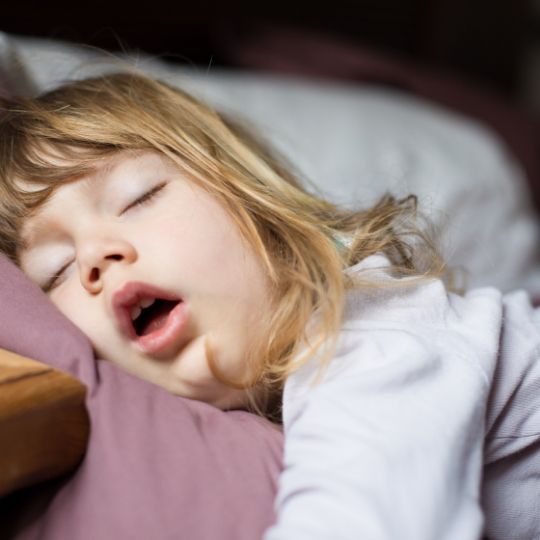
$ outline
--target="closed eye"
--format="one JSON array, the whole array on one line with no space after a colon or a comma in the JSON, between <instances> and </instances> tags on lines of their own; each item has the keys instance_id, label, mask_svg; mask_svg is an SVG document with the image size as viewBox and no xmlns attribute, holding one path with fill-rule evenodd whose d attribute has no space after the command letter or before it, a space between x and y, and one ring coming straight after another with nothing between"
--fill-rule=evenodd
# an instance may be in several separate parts
<instances>
[{"instance_id":1,"label":"closed eye","mask_svg":"<svg viewBox=\"0 0 540 540\"><path fill-rule=\"evenodd\" d=\"M54 274L41 288L45 293L49 292L56 286L59 279L65 271L73 261L69 261Z\"/></svg>"},{"instance_id":2,"label":"closed eye","mask_svg":"<svg viewBox=\"0 0 540 540\"><path fill-rule=\"evenodd\" d=\"M139 197L122 210L121 214L122 214L133 208L144 205L150 202L165 186L168 182L163 182L145 193Z\"/></svg>"},{"instance_id":3,"label":"closed eye","mask_svg":"<svg viewBox=\"0 0 540 540\"><path fill-rule=\"evenodd\" d=\"M162 182L139 197L122 210L121 215L131 209L147 204L166 186L167 182ZM73 261L70 261L59 269L41 288L46 293L50 292L55 287L65 271Z\"/></svg>"}]
</instances>

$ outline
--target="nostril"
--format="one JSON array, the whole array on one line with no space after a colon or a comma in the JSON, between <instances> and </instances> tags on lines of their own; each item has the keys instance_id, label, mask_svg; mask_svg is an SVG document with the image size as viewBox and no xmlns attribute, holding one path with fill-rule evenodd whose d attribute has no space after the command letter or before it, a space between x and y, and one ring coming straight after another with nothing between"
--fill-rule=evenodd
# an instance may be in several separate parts
<instances>
[{"instance_id":1,"label":"nostril","mask_svg":"<svg viewBox=\"0 0 540 540\"><path fill-rule=\"evenodd\" d=\"M97 281L99 278L99 269L95 268L93 268L90 273L89 277L89 281L92 282Z\"/></svg>"}]
</instances>

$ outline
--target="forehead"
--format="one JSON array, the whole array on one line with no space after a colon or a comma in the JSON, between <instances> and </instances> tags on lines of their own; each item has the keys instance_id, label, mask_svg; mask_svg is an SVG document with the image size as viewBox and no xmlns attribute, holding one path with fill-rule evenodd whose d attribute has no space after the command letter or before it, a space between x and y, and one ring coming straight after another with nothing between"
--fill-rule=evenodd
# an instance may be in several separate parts
<instances>
[{"instance_id":1,"label":"forehead","mask_svg":"<svg viewBox=\"0 0 540 540\"><path fill-rule=\"evenodd\" d=\"M101 182L105 179L119 166L123 163L130 160L142 158L147 154L154 154L154 152L139 150L120 150L107 157L97 158L94 161L87 164L89 172L82 176L78 176L72 180L66 180L58 181L58 187L54 187L54 180L48 182L30 181L19 178L15 178L15 183L22 192L36 192L41 191L46 187L52 186L55 191L65 185L73 183L82 184L90 184L95 188L97 183ZM59 172L63 169L83 164L84 158L82 154L80 161L75 157L69 159L59 155L50 150L45 150L41 155L44 163L48 166L53 168L58 167ZM32 213L32 215L39 213L40 207L37 211Z\"/></svg>"},{"instance_id":2,"label":"forehead","mask_svg":"<svg viewBox=\"0 0 540 540\"><path fill-rule=\"evenodd\" d=\"M90 173L70 182L62 183L53 192L47 201L30 213L23 223L21 234L23 249L27 249L39 236L40 231L55 221L55 205L61 200L69 200L71 196L76 195L78 199L97 200L106 185L116 178L137 175L153 173L174 169L174 163L165 156L156 151L146 150L123 150L96 162ZM21 181L17 181L18 185L25 191L37 191L43 189L43 185ZM69 165L68 161L54 158L59 167Z\"/></svg>"}]
</instances>

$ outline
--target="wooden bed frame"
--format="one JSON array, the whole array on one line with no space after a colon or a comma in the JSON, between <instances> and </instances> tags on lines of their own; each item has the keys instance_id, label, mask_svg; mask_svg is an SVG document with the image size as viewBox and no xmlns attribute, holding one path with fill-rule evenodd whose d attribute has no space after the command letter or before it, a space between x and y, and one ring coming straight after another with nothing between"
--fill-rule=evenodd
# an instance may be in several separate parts
<instances>
[{"instance_id":1,"label":"wooden bed frame","mask_svg":"<svg viewBox=\"0 0 540 540\"><path fill-rule=\"evenodd\" d=\"M0 497L14 491L64 474L74 469L84 456L89 434L89 420L85 405L86 388L82 383L68 375L39 362L26 358L0 348Z\"/></svg>"}]
</instances>

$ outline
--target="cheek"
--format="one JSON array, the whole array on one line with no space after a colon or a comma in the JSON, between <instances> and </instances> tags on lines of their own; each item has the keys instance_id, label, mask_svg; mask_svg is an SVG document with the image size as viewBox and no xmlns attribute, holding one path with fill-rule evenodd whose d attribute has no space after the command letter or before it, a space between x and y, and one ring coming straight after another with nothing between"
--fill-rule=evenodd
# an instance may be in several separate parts
<instances>
[{"instance_id":1,"label":"cheek","mask_svg":"<svg viewBox=\"0 0 540 540\"><path fill-rule=\"evenodd\" d=\"M152 250L159 252L158 257L166 258L182 271L197 276L205 276L214 275L214 279L224 273L233 263L242 267L243 250L240 245L238 234L229 223L217 216L212 219L206 212L189 214L168 220L164 219L152 226L152 234L148 230L145 236L148 247ZM157 236L161 240L156 243Z\"/></svg>"},{"instance_id":2,"label":"cheek","mask_svg":"<svg viewBox=\"0 0 540 540\"><path fill-rule=\"evenodd\" d=\"M62 313L65 316L92 340L93 336L98 330L98 325L94 324L98 321L93 321L91 316L92 311L80 294L68 287L62 290L55 291L51 294L50 298L53 303Z\"/></svg>"},{"instance_id":3,"label":"cheek","mask_svg":"<svg viewBox=\"0 0 540 540\"><path fill-rule=\"evenodd\" d=\"M178 280L178 286L198 295L211 295L216 300L221 299L228 302L239 302L243 305L258 305L261 301L261 289L267 288L268 284L263 267L239 232L236 225L219 205L207 201L202 205L198 199L193 205L188 205L183 213L176 211L167 213L160 219L155 219L149 227L140 229L137 233L138 244L149 258L174 271Z\"/></svg>"}]
</instances>

